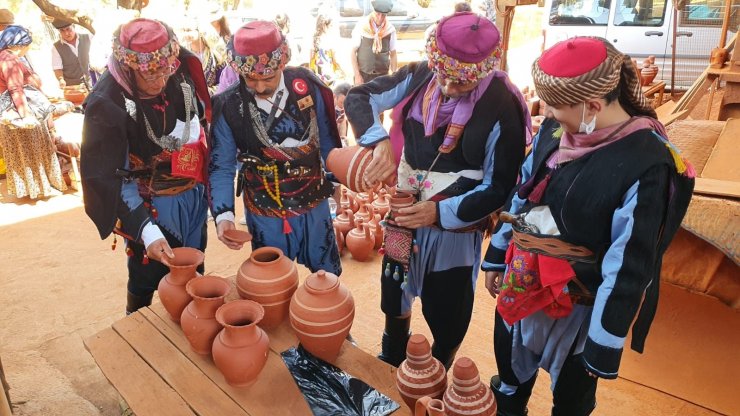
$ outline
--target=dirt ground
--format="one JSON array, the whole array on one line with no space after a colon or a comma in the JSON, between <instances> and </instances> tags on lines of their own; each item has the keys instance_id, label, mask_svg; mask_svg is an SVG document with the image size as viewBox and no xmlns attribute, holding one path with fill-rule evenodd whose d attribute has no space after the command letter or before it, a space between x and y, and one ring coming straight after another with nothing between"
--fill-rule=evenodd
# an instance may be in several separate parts
<instances>
[{"instance_id":1,"label":"dirt ground","mask_svg":"<svg viewBox=\"0 0 740 416\"><path fill-rule=\"evenodd\" d=\"M107 381L83 345L83 339L110 325L124 316L126 285L125 255L120 245L116 251L111 251L111 240L101 241L92 223L85 215L80 194L73 192L34 202L8 198L3 180L0 186L0 298L4 321L0 328L0 352L15 414L27 416L66 415L121 415L120 397ZM666 394L623 379L600 382L596 415L658 415L707 416L715 413ZM354 262L345 252L343 282L350 287L356 300L356 316L352 333L360 347L372 354L378 354L383 321L378 296L378 257L367 263ZM458 355L471 357L477 364L484 380L496 373L492 350L492 319L495 303L483 286L483 279L478 280L474 314L467 337ZM214 237L215 227L208 228L210 243L206 251L206 272L225 276L234 275L239 265L248 255L248 249L236 252L226 248ZM534 416L549 414L551 396L547 374L542 373L530 404L530 414ZM417 307L411 330L430 335ZM302 268L302 278L308 272Z\"/></svg>"}]
</instances>

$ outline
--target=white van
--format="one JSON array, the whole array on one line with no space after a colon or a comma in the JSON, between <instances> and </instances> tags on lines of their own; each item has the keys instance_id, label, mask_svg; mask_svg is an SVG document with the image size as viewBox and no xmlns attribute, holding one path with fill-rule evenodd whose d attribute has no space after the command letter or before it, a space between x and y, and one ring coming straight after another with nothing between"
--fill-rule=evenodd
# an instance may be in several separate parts
<instances>
[{"instance_id":1,"label":"white van","mask_svg":"<svg viewBox=\"0 0 740 416\"><path fill-rule=\"evenodd\" d=\"M670 0L545 0L543 31L545 49L559 41L575 36L599 36L609 40L621 51L629 55L640 63L647 56L654 55L660 70L657 78L666 82L667 88L687 89L708 65L710 50L718 45L726 0L683 0L678 2L680 9L674 14L674 2ZM734 33L738 26L738 5L733 5L729 28ZM676 68L675 79L671 79L674 27L676 25Z\"/></svg>"}]
</instances>

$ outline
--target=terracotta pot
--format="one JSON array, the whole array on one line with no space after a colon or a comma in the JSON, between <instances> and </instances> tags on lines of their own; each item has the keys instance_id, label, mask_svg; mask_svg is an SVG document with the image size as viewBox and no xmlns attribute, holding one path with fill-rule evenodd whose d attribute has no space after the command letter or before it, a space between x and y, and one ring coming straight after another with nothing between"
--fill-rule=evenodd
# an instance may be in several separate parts
<instances>
[{"instance_id":1,"label":"terracotta pot","mask_svg":"<svg viewBox=\"0 0 740 416\"><path fill-rule=\"evenodd\" d=\"M355 203L354 201L349 194L349 190L345 187L341 187L341 194L340 198L339 205L341 212L342 212L347 209L352 209L353 211L353 207Z\"/></svg>"},{"instance_id":2,"label":"terracotta pot","mask_svg":"<svg viewBox=\"0 0 740 416\"><path fill-rule=\"evenodd\" d=\"M341 256L343 249L344 251L345 243L345 238L341 231L337 228L336 223L335 224L333 228L334 228L335 236L339 253Z\"/></svg>"},{"instance_id":3,"label":"terracotta pot","mask_svg":"<svg viewBox=\"0 0 740 416\"><path fill-rule=\"evenodd\" d=\"M364 203L360 205L360 209L354 213L355 219L356 223L359 217L363 222L368 223L372 216L372 205L368 203Z\"/></svg>"},{"instance_id":4,"label":"terracotta pot","mask_svg":"<svg viewBox=\"0 0 740 416\"><path fill-rule=\"evenodd\" d=\"M480 381L478 369L473 361L466 357L462 357L455 362L452 373L452 381L445 392L443 400L445 404L447 414L451 416L492 416L496 414L497 406L492 392L488 386Z\"/></svg>"},{"instance_id":5,"label":"terracotta pot","mask_svg":"<svg viewBox=\"0 0 740 416\"><path fill-rule=\"evenodd\" d=\"M711 50L710 57L710 67L712 68L719 69L723 67L727 59L727 51L723 48L716 47Z\"/></svg>"},{"instance_id":6,"label":"terracotta pot","mask_svg":"<svg viewBox=\"0 0 740 416\"><path fill-rule=\"evenodd\" d=\"M372 203L373 207L378 209L379 212L382 220L386 215L390 209L390 199L387 191L385 188L381 188L378 193L375 199Z\"/></svg>"},{"instance_id":7,"label":"terracotta pot","mask_svg":"<svg viewBox=\"0 0 740 416\"><path fill-rule=\"evenodd\" d=\"M87 95L87 93L84 87L78 86L67 86L63 90L64 99L71 102L75 105L81 105L84 101Z\"/></svg>"},{"instance_id":8,"label":"terracotta pot","mask_svg":"<svg viewBox=\"0 0 740 416\"><path fill-rule=\"evenodd\" d=\"M225 239L234 242L243 244L252 240L252 236L249 232L235 229L231 229L224 231L223 235Z\"/></svg>"},{"instance_id":9,"label":"terracotta pot","mask_svg":"<svg viewBox=\"0 0 740 416\"><path fill-rule=\"evenodd\" d=\"M373 216L369 222L369 226L372 234L374 238L374 249L378 250L382 247L384 232L383 226L381 224L382 218L380 214L379 209L374 207L373 210Z\"/></svg>"},{"instance_id":10,"label":"terracotta pot","mask_svg":"<svg viewBox=\"0 0 740 416\"><path fill-rule=\"evenodd\" d=\"M218 334L213 343L212 350L214 363L229 384L236 387L246 387L254 383L266 363L269 351L269 339L266 333L258 326L264 315L264 309L260 304L249 300L237 300L226 303L216 311L216 320L223 328Z\"/></svg>"},{"instance_id":11,"label":"terracotta pot","mask_svg":"<svg viewBox=\"0 0 740 416\"><path fill-rule=\"evenodd\" d=\"M332 221L336 229L346 236L349 231L354 227L354 218L353 211L349 209L346 209Z\"/></svg>"},{"instance_id":12,"label":"terracotta pot","mask_svg":"<svg viewBox=\"0 0 740 416\"><path fill-rule=\"evenodd\" d=\"M641 79L641 85L646 86L651 84L657 75L659 69L657 65L655 65L655 56L650 56L643 61L643 66L640 71Z\"/></svg>"},{"instance_id":13,"label":"terracotta pot","mask_svg":"<svg viewBox=\"0 0 740 416\"><path fill-rule=\"evenodd\" d=\"M327 169L333 173L340 182L351 190L357 192L365 192L368 188L364 182L364 173L372 159L372 148L357 146L350 146L346 147L333 149L329 154L326 161Z\"/></svg>"},{"instance_id":14,"label":"terracotta pot","mask_svg":"<svg viewBox=\"0 0 740 416\"><path fill-rule=\"evenodd\" d=\"M414 416L446 416L446 409L444 403L440 400L425 396L416 401L414 412Z\"/></svg>"},{"instance_id":15,"label":"terracotta pot","mask_svg":"<svg viewBox=\"0 0 740 416\"><path fill-rule=\"evenodd\" d=\"M416 198L413 194L401 191L397 191L395 195L390 198L390 212L391 218L398 216L398 211L399 209L411 206L416 202Z\"/></svg>"},{"instance_id":16,"label":"terracotta pot","mask_svg":"<svg viewBox=\"0 0 740 416\"><path fill-rule=\"evenodd\" d=\"M363 220L359 218L355 218L356 227L349 232L346 238L345 243L351 254L354 259L361 262L368 260L375 244L375 239L371 234L368 224L365 224Z\"/></svg>"},{"instance_id":17,"label":"terracotta pot","mask_svg":"<svg viewBox=\"0 0 740 416\"><path fill-rule=\"evenodd\" d=\"M372 189L370 189L366 192L360 192L355 194L355 200L357 203L359 208L360 208L366 204L370 204L373 202L374 198L374 194Z\"/></svg>"},{"instance_id":18,"label":"terracotta pot","mask_svg":"<svg viewBox=\"0 0 740 416\"><path fill-rule=\"evenodd\" d=\"M188 340L193 351L201 355L207 355L211 353L211 349L214 339L222 327L215 319L216 310L223 305L231 287L227 280L217 276L205 276L189 281L186 286L187 292L193 299L182 312L181 319L181 325L183 332Z\"/></svg>"},{"instance_id":19,"label":"terracotta pot","mask_svg":"<svg viewBox=\"0 0 740 416\"><path fill-rule=\"evenodd\" d=\"M161 302L167 311L172 320L179 323L182 312L188 304L192 300L191 296L187 294L185 286L190 280L198 275L196 269L204 260L204 253L198 249L187 247L172 248L175 257L171 259L164 257L161 262L170 269L170 272L161 279L158 286L158 295Z\"/></svg>"},{"instance_id":20,"label":"terracotta pot","mask_svg":"<svg viewBox=\"0 0 740 416\"><path fill-rule=\"evenodd\" d=\"M319 271L308 276L305 281L294 294L290 304L290 323L304 348L316 357L333 364L339 354L341 347L351 328L355 311L353 298L349 290L341 284L338 276L320 269Z\"/></svg>"},{"instance_id":21,"label":"terracotta pot","mask_svg":"<svg viewBox=\"0 0 740 416\"><path fill-rule=\"evenodd\" d=\"M291 297L298 286L298 273L295 263L284 255L280 248L270 247L263 247L253 251L250 257L242 264L237 273L236 284L237 290L241 298L253 300L262 305L264 309L264 317L261 324L262 328L274 328L284 321L288 314L289 304Z\"/></svg>"},{"instance_id":22,"label":"terracotta pot","mask_svg":"<svg viewBox=\"0 0 740 416\"><path fill-rule=\"evenodd\" d=\"M417 400L425 396L431 399L441 399L447 386L446 372L441 362L432 356L430 345L426 337L420 334L414 334L409 339L406 350L406 358L397 369L396 376L396 385L403 400L411 409L415 408Z\"/></svg>"}]
</instances>

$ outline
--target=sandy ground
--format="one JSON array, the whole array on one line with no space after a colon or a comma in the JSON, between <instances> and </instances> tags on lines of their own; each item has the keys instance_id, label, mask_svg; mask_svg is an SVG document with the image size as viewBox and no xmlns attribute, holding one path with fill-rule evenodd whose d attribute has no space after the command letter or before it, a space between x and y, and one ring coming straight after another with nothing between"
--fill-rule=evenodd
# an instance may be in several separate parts
<instances>
[{"instance_id":1,"label":"sandy ground","mask_svg":"<svg viewBox=\"0 0 740 416\"><path fill-rule=\"evenodd\" d=\"M16 415L120 415L120 398L104 377L83 345L82 340L123 317L126 288L125 256L121 248L111 252L111 240L101 241L92 223L84 213L80 194L72 192L36 202L8 199L3 180L0 189L0 298L4 321L0 328L0 352L6 376L11 386L11 401ZM658 391L621 379L614 381L601 381L596 415L714 415L714 413ZM343 280L353 291L358 306L352 334L360 347L373 354L378 353L383 321L378 298L378 256L372 262L358 263L345 254ZM492 351L492 317L495 304L483 287L483 279L479 279L474 314L470 329L458 356L469 356L477 363L485 380L496 372ZM206 251L206 271L224 276L234 275L238 266L248 255L248 250L230 251L214 238L214 227L209 227L210 244ZM530 405L530 414L534 416L548 414L551 398L547 374L542 373ZM430 335L417 308L412 330Z\"/></svg>"}]
</instances>

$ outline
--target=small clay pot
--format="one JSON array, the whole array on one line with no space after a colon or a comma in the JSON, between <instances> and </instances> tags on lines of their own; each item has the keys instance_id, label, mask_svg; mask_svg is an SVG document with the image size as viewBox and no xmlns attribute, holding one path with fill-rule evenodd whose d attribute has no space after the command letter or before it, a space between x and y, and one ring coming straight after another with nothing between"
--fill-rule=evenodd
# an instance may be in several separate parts
<instances>
[{"instance_id":1,"label":"small clay pot","mask_svg":"<svg viewBox=\"0 0 740 416\"><path fill-rule=\"evenodd\" d=\"M333 149L329 154L326 161L327 169L333 173L339 182L346 186L351 190L357 192L365 192L368 188L364 182L364 177L365 171L372 160L373 152L372 148L357 146L350 146L346 147Z\"/></svg>"},{"instance_id":2,"label":"small clay pot","mask_svg":"<svg viewBox=\"0 0 740 416\"><path fill-rule=\"evenodd\" d=\"M723 48L717 47L711 50L710 57L710 67L716 69L721 69L724 65L727 59L727 51Z\"/></svg>"},{"instance_id":3,"label":"small clay pot","mask_svg":"<svg viewBox=\"0 0 740 416\"><path fill-rule=\"evenodd\" d=\"M232 242L239 243L243 244L252 240L252 236L249 232L241 230L234 229L230 229L223 232L223 237L227 240Z\"/></svg>"},{"instance_id":4,"label":"small clay pot","mask_svg":"<svg viewBox=\"0 0 740 416\"><path fill-rule=\"evenodd\" d=\"M496 415L497 405L492 392L488 386L480 381L479 372L474 362L465 356L455 361L452 372L452 382L448 387L444 395L443 400L446 407L446 414L450 416L492 416Z\"/></svg>"},{"instance_id":5,"label":"small clay pot","mask_svg":"<svg viewBox=\"0 0 740 416\"><path fill-rule=\"evenodd\" d=\"M361 262L368 260L373 250L375 240L370 231L368 224L365 224L363 220L359 218L355 218L356 227L349 232L346 238L345 243L351 254L354 259Z\"/></svg>"},{"instance_id":6,"label":"small clay pot","mask_svg":"<svg viewBox=\"0 0 740 416\"><path fill-rule=\"evenodd\" d=\"M384 235L384 229L381 224L382 218L378 208L374 207L373 210L373 216L369 222L370 231L374 238L374 249L379 250L382 246Z\"/></svg>"},{"instance_id":7,"label":"small clay pot","mask_svg":"<svg viewBox=\"0 0 740 416\"><path fill-rule=\"evenodd\" d=\"M222 327L215 319L216 310L223 305L231 287L227 280L217 276L204 276L189 281L186 287L188 293L193 299L183 311L180 320L183 332L188 340L193 351L201 355L209 355L211 352L212 342Z\"/></svg>"},{"instance_id":8,"label":"small clay pot","mask_svg":"<svg viewBox=\"0 0 740 416\"><path fill-rule=\"evenodd\" d=\"M342 213L337 216L333 221L334 227L341 233L346 236L346 235L354 226L354 218L353 211L349 209L345 209Z\"/></svg>"},{"instance_id":9,"label":"small clay pot","mask_svg":"<svg viewBox=\"0 0 740 416\"><path fill-rule=\"evenodd\" d=\"M385 218L386 215L390 209L390 199L387 191L385 188L381 188L377 194L375 199L372 203L373 207L378 209L381 219Z\"/></svg>"},{"instance_id":10,"label":"small clay pot","mask_svg":"<svg viewBox=\"0 0 740 416\"><path fill-rule=\"evenodd\" d=\"M416 197L412 194L407 192L397 191L395 195L390 198L390 214L391 218L395 218L399 215L398 211L399 209L412 206L416 201Z\"/></svg>"},{"instance_id":11,"label":"small clay pot","mask_svg":"<svg viewBox=\"0 0 740 416\"><path fill-rule=\"evenodd\" d=\"M167 311L172 320L179 323L182 312L192 299L190 295L186 292L186 284L198 275L196 269L204 260L204 253L198 249L187 247L172 248L175 257L170 259L166 255L162 259L162 263L170 269L170 272L161 279L158 285L158 295L161 302Z\"/></svg>"},{"instance_id":12,"label":"small clay pot","mask_svg":"<svg viewBox=\"0 0 740 416\"><path fill-rule=\"evenodd\" d=\"M237 387L247 387L254 383L266 363L269 351L269 337L258 325L264 316L264 309L258 303L248 300L235 300L225 304L216 311L216 320L223 328L218 334L213 343L212 352L214 363L224 376L228 384Z\"/></svg>"},{"instance_id":13,"label":"small clay pot","mask_svg":"<svg viewBox=\"0 0 740 416\"><path fill-rule=\"evenodd\" d=\"M414 416L446 416L446 408L444 404L441 400L426 396L417 400L414 410Z\"/></svg>"},{"instance_id":14,"label":"small clay pot","mask_svg":"<svg viewBox=\"0 0 740 416\"><path fill-rule=\"evenodd\" d=\"M447 387L447 379L445 369L441 362L432 356L429 342L422 334L414 334L409 339L406 350L406 358L396 370L396 385L403 400L411 409L415 409L417 400L426 396L432 399L441 399Z\"/></svg>"}]
</instances>

